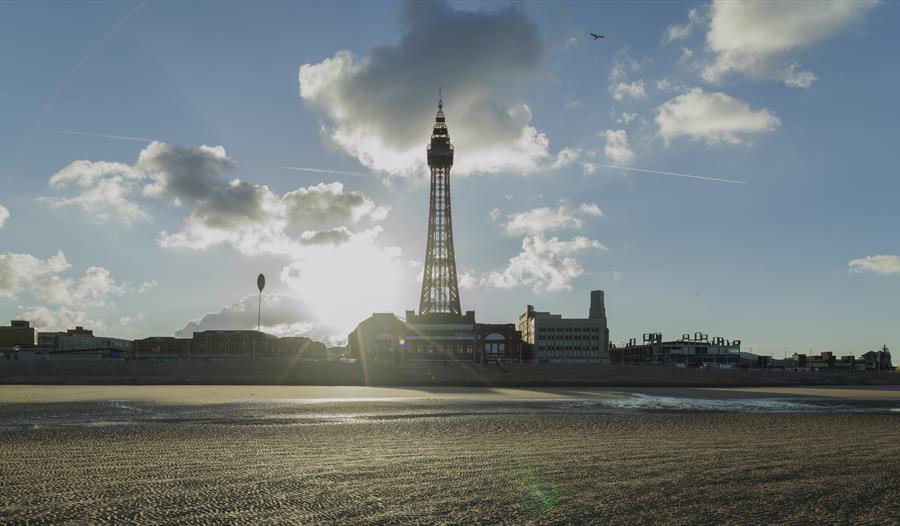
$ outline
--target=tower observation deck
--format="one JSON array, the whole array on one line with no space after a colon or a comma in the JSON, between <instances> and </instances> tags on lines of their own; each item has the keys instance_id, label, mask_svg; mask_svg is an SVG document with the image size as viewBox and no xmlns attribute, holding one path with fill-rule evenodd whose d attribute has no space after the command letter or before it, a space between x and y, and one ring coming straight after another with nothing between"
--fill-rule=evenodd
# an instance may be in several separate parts
<instances>
[{"instance_id":1,"label":"tower observation deck","mask_svg":"<svg viewBox=\"0 0 900 526\"><path fill-rule=\"evenodd\" d=\"M424 270L419 309L419 315L440 314L448 314L461 315L455 258L451 214L450 172L453 162L454 150L450 140L444 116L442 100L439 100L437 113L430 142L427 148L427 159L431 174L430 193L430 203L426 252Z\"/></svg>"}]
</instances>

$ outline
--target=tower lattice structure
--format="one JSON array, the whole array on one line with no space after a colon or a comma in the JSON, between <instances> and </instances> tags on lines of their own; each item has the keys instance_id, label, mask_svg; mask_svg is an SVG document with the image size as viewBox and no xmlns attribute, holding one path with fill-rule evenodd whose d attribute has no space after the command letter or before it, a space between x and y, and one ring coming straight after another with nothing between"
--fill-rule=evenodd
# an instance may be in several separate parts
<instances>
[{"instance_id":1,"label":"tower lattice structure","mask_svg":"<svg viewBox=\"0 0 900 526\"><path fill-rule=\"evenodd\" d=\"M431 174L429 219L425 262L419 309L421 315L444 313L461 315L455 259L451 212L450 173L453 162L454 149L451 143L444 116L442 100L439 100L438 108L430 143L427 148L427 159Z\"/></svg>"}]
</instances>

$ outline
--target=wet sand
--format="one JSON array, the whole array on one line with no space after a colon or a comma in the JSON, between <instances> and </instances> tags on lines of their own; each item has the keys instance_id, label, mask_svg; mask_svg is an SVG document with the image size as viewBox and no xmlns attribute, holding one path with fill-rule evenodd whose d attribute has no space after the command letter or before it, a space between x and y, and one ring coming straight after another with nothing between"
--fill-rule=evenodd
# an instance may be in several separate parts
<instances>
[{"instance_id":1,"label":"wet sand","mask_svg":"<svg viewBox=\"0 0 900 526\"><path fill-rule=\"evenodd\" d=\"M127 400L164 403L181 403L194 404L238 402L252 400L334 400L433 399L442 400L465 399L538 399L623 397L631 393L641 393L659 396L723 399L738 398L780 397L795 398L818 397L870 400L900 400L900 386L792 387L704 388L495 388L469 387L418 387L305 386L179 385L170 386L42 385L0 385L0 403L37 403L118 400Z\"/></svg>"},{"instance_id":2,"label":"wet sand","mask_svg":"<svg viewBox=\"0 0 900 526\"><path fill-rule=\"evenodd\" d=\"M734 391L686 390L644 390L638 393L615 390L421 390L353 388L276 388L199 386L195 389L103 387L51 393L0 389L0 482L0 523L185 524L268 523L291 524L896 524L896 503L900 497L900 415L895 391L874 390L854 400L837 391L796 393L789 399L782 393ZM12 391L19 397L33 396L28 403L9 403ZM65 394L81 401L54 402ZM246 398L250 394L270 396L265 401Z\"/></svg>"}]
</instances>

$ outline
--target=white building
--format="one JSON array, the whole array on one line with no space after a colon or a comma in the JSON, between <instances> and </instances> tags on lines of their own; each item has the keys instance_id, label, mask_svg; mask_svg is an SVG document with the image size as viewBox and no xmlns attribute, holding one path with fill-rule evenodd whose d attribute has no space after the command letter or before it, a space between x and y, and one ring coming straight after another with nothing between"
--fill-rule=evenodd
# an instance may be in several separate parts
<instances>
[{"instance_id":1,"label":"white building","mask_svg":"<svg viewBox=\"0 0 900 526\"><path fill-rule=\"evenodd\" d=\"M522 334L523 341L530 346L534 361L541 363L609 363L608 343L609 337L604 301L604 292L600 290L591 291L591 302L588 318L563 318L562 315L535 311L533 305L527 305L526 310L519 318L518 327Z\"/></svg>"},{"instance_id":2,"label":"white building","mask_svg":"<svg viewBox=\"0 0 900 526\"><path fill-rule=\"evenodd\" d=\"M45 333L47 332L38 333L38 347L45 351L117 351L130 352L134 343L130 340L107 337L94 336L92 330L87 330L79 326L65 332Z\"/></svg>"}]
</instances>

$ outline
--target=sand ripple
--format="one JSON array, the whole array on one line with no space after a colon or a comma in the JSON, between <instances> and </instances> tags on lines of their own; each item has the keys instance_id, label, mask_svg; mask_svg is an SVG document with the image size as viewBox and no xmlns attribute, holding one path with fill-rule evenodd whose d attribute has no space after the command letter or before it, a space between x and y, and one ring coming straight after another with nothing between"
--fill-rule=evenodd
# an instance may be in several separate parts
<instances>
[{"instance_id":1,"label":"sand ripple","mask_svg":"<svg viewBox=\"0 0 900 526\"><path fill-rule=\"evenodd\" d=\"M0 416L7 425L0 433L0 523L185 524L275 523L284 524L577 524L897 524L900 415L883 413L749 413L697 412L620 414L541 410L543 401L509 406L504 411L489 411L451 401L363 403L311 404L298 411L296 404L237 404L226 406L159 406L129 402L0 406Z\"/></svg>"}]
</instances>

